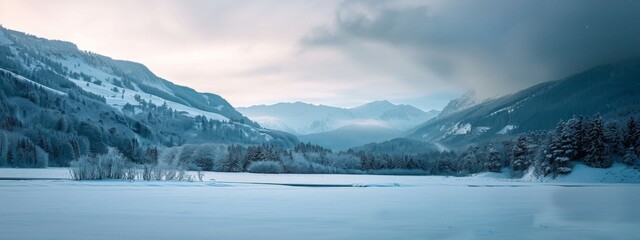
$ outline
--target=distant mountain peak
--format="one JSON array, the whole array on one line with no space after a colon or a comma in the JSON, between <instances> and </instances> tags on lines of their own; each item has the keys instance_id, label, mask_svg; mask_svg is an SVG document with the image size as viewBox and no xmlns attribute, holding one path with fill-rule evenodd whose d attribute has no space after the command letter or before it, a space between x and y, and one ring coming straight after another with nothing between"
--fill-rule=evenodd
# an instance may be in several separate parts
<instances>
[{"instance_id":1,"label":"distant mountain peak","mask_svg":"<svg viewBox=\"0 0 640 240\"><path fill-rule=\"evenodd\" d=\"M380 100L376 101L373 101L350 109L355 109L374 108L388 108L396 106L396 105L387 100Z\"/></svg>"},{"instance_id":2,"label":"distant mountain peak","mask_svg":"<svg viewBox=\"0 0 640 240\"><path fill-rule=\"evenodd\" d=\"M476 92L472 89L466 92L466 93L459 97L450 101L443 109L438 116L438 117L442 117L450 114L467 108L475 105L481 101L477 98L479 98Z\"/></svg>"}]
</instances>

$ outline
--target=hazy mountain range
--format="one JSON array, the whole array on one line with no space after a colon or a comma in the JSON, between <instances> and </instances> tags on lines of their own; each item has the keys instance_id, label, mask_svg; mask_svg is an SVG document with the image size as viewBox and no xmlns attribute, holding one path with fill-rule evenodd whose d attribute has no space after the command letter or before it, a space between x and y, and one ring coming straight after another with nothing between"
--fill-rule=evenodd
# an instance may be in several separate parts
<instances>
[{"instance_id":1,"label":"hazy mountain range","mask_svg":"<svg viewBox=\"0 0 640 240\"><path fill-rule=\"evenodd\" d=\"M387 128L392 130L403 131L410 129L436 116L440 112L435 110L425 112L415 107L408 105L397 105L385 100L383 101L376 101L352 108L342 108L323 105L315 105L301 102L289 103L280 103L272 105L261 105L237 108L239 112L247 116L261 125L268 128L289 132L299 135L315 134L332 131L340 128L354 125Z\"/></svg>"},{"instance_id":2,"label":"hazy mountain range","mask_svg":"<svg viewBox=\"0 0 640 240\"><path fill-rule=\"evenodd\" d=\"M243 108L237 108L240 112L261 125L268 128L289 132L297 135L301 141L310 142L334 149L344 149L374 142L378 142L407 135L407 131L419 125L436 116L440 111L433 110L426 112L409 105L397 105L385 100L372 102L353 108L342 108L323 105L315 105L301 102L289 103L280 103L272 105L261 105Z\"/></svg>"}]
</instances>

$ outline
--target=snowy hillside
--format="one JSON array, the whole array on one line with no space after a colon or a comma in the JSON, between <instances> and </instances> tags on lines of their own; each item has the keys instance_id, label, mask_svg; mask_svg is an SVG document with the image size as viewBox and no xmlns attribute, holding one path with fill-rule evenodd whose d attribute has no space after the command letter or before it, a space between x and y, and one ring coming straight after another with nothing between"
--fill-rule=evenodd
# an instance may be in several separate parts
<instances>
[{"instance_id":1,"label":"snowy hillside","mask_svg":"<svg viewBox=\"0 0 640 240\"><path fill-rule=\"evenodd\" d=\"M251 144L272 144L282 146L294 146L297 142L296 137L286 133L262 128L238 112L222 97L209 93L199 93L192 89L174 84L156 76L141 64L118 60L79 50L73 43L44 39L0 27L0 165L19 167L68 166L69 162L86 155L103 154L110 148L116 148L133 162L153 162L157 157L157 148L192 143Z\"/></svg>"},{"instance_id":2,"label":"snowy hillside","mask_svg":"<svg viewBox=\"0 0 640 240\"><path fill-rule=\"evenodd\" d=\"M157 105L162 105L166 104L166 106L191 117L204 116L210 119L222 121L230 121L230 119L217 113L206 111L188 106L168 100L167 100L155 95L146 93L141 90L132 90L119 87L108 82L101 82L99 85L95 83L91 83L81 80L70 78L68 79L86 91L105 97L107 104L115 108L120 110L127 104L137 106L143 100L149 103L153 103Z\"/></svg>"},{"instance_id":3,"label":"snowy hillside","mask_svg":"<svg viewBox=\"0 0 640 240\"><path fill-rule=\"evenodd\" d=\"M224 99L214 94L206 93L199 93L192 89L174 84L155 75L142 64L126 61L112 59L108 57L89 52L79 50L74 44L62 41L42 39L19 32L6 29L0 29L0 45L6 46L12 54L23 55L35 55L44 54L42 59L38 61L27 61L22 63L23 67L32 71L38 68L52 68L56 69L85 90L106 97L109 104L119 109L126 103L136 105L140 103L133 98L137 93L144 100L160 106L166 102L169 107L185 113L190 116L204 115L212 119L239 122L257 127L257 125L239 113Z\"/></svg>"}]
</instances>

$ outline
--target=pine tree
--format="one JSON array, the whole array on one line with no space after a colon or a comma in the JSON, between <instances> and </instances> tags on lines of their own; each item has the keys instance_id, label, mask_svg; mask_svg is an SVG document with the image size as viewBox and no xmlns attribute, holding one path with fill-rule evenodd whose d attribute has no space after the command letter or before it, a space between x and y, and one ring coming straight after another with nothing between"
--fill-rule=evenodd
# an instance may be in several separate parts
<instances>
[{"instance_id":1,"label":"pine tree","mask_svg":"<svg viewBox=\"0 0 640 240\"><path fill-rule=\"evenodd\" d=\"M566 122L561 131L559 139L559 146L562 151L561 156L564 157L569 158L569 160L576 160L578 155L578 146L575 139L579 138L576 132L576 128L574 126L578 124L576 119L571 119Z\"/></svg>"},{"instance_id":2,"label":"pine tree","mask_svg":"<svg viewBox=\"0 0 640 240\"><path fill-rule=\"evenodd\" d=\"M627 151L624 157L624 163L628 165L629 166L635 166L638 162L638 156L636 153L635 149L632 147L630 147Z\"/></svg>"},{"instance_id":3,"label":"pine tree","mask_svg":"<svg viewBox=\"0 0 640 240\"><path fill-rule=\"evenodd\" d=\"M560 121L557 125L552 137L547 156L550 170L554 175L559 174L564 174L568 173L572 171L571 159L575 157L575 146L572 141L573 135L573 129L567 127L564 122Z\"/></svg>"},{"instance_id":4,"label":"pine tree","mask_svg":"<svg viewBox=\"0 0 640 240\"><path fill-rule=\"evenodd\" d=\"M617 122L610 122L606 124L606 126L605 137L607 149L607 154L620 155L624 154L625 153L623 143L623 138L619 128Z\"/></svg>"},{"instance_id":5,"label":"pine tree","mask_svg":"<svg viewBox=\"0 0 640 240\"><path fill-rule=\"evenodd\" d=\"M493 172L501 172L501 168L502 166L501 164L500 153L492 147L490 147L489 150L489 154L488 161L485 162L485 167L488 171Z\"/></svg>"},{"instance_id":6,"label":"pine tree","mask_svg":"<svg viewBox=\"0 0 640 240\"><path fill-rule=\"evenodd\" d=\"M528 155L529 150L527 146L527 139L525 135L520 135L517 140L517 143L515 147L514 145L513 152L513 160L510 165L511 165L511 168L515 171L524 171L528 169L531 163Z\"/></svg>"},{"instance_id":7,"label":"pine tree","mask_svg":"<svg viewBox=\"0 0 640 240\"><path fill-rule=\"evenodd\" d=\"M627 127L625 132L624 135L624 140L623 144L626 149L633 147L636 151L636 153L638 153L640 143L640 131L638 128L637 123L634 118L630 118L630 119L627 123Z\"/></svg>"},{"instance_id":8,"label":"pine tree","mask_svg":"<svg viewBox=\"0 0 640 240\"><path fill-rule=\"evenodd\" d=\"M13 153L12 149L8 149L7 154L7 164L9 165L13 165L14 161Z\"/></svg>"},{"instance_id":9,"label":"pine tree","mask_svg":"<svg viewBox=\"0 0 640 240\"><path fill-rule=\"evenodd\" d=\"M573 141L576 147L576 154L575 159L580 159L586 156L587 143L586 140L587 136L586 125L586 121L583 116L578 117L575 121L572 121L572 125L571 127L573 130Z\"/></svg>"},{"instance_id":10,"label":"pine tree","mask_svg":"<svg viewBox=\"0 0 640 240\"><path fill-rule=\"evenodd\" d=\"M589 145L587 149L587 155L585 159L586 164L592 167L601 168L606 168L611 166L613 162L606 155L605 141L604 130L604 124L602 119L599 114L594 117L589 126L588 137L588 141Z\"/></svg>"}]
</instances>

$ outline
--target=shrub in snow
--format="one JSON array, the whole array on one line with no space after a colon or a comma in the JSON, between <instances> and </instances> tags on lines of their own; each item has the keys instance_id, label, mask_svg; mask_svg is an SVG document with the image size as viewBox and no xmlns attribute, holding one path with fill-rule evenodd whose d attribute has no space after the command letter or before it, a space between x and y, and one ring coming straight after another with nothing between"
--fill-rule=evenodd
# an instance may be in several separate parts
<instances>
[{"instance_id":1,"label":"shrub in snow","mask_svg":"<svg viewBox=\"0 0 640 240\"><path fill-rule=\"evenodd\" d=\"M167 164L156 164L152 165L150 164L146 164L142 166L142 179L147 181L154 180L158 181L165 180L176 180L181 181L185 180L189 181L192 180L192 176L186 173L184 166L171 165Z\"/></svg>"},{"instance_id":2,"label":"shrub in snow","mask_svg":"<svg viewBox=\"0 0 640 240\"><path fill-rule=\"evenodd\" d=\"M128 161L116 148L110 148L107 154L92 156L82 156L76 161L71 162L71 175L73 179L78 180L120 179L131 180L139 179L146 180L192 180L192 176L186 173L186 167L182 165L161 163L162 164L150 164L138 165Z\"/></svg>"},{"instance_id":3,"label":"shrub in snow","mask_svg":"<svg viewBox=\"0 0 640 240\"><path fill-rule=\"evenodd\" d=\"M176 147L168 148L161 151L158 158L159 163L167 164L177 166L185 166L187 170L200 171L221 171L225 170L226 161L228 158L227 146L219 144L184 144L186 145Z\"/></svg>"},{"instance_id":4,"label":"shrub in snow","mask_svg":"<svg viewBox=\"0 0 640 240\"><path fill-rule=\"evenodd\" d=\"M247 171L251 172L252 173L283 173L284 171L283 167L279 162L273 161L255 161L257 162L253 162L248 166Z\"/></svg>"},{"instance_id":5,"label":"shrub in snow","mask_svg":"<svg viewBox=\"0 0 640 240\"><path fill-rule=\"evenodd\" d=\"M76 180L87 180L110 179L125 179L134 180L137 174L137 171L134 164L128 162L124 156L115 148L110 148L106 154L100 155L96 155L95 157L83 156L77 160L70 163L71 167L70 169L72 178Z\"/></svg>"}]
</instances>

